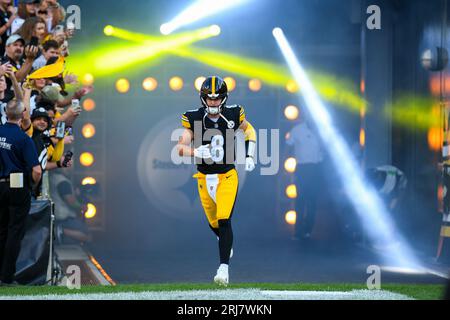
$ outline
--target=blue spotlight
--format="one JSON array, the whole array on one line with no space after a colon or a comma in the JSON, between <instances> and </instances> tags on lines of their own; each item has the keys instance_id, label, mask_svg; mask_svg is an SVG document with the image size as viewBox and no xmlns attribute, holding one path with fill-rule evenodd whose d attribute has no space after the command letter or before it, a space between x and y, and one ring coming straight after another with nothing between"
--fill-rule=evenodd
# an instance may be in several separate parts
<instances>
[{"instance_id":1,"label":"blue spotlight","mask_svg":"<svg viewBox=\"0 0 450 320\"><path fill-rule=\"evenodd\" d=\"M372 241L383 247L383 256L385 262L399 267L403 267L423 269L420 263L407 243L399 233L389 213L373 187L364 178L359 166L346 142L335 127L329 114L294 53L283 32L280 28L274 28L273 34L290 69L297 83L301 89L301 94L312 118L319 129L319 134L324 143L328 146L328 151L335 167L342 181L347 195L355 209L367 233Z\"/></svg>"},{"instance_id":2,"label":"blue spotlight","mask_svg":"<svg viewBox=\"0 0 450 320\"><path fill-rule=\"evenodd\" d=\"M170 21L161 25L160 30L162 34L167 35L180 28L181 27L189 24L211 15L212 15L243 3L250 0L217 0L213 1L209 0L199 0L191 5Z\"/></svg>"}]
</instances>

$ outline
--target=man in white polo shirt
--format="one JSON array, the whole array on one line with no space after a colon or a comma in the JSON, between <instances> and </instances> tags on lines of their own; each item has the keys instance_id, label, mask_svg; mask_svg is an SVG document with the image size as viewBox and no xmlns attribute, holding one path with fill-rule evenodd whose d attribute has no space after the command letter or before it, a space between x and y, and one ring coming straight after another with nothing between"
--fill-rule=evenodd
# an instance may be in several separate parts
<instances>
[{"instance_id":1,"label":"man in white polo shirt","mask_svg":"<svg viewBox=\"0 0 450 320\"><path fill-rule=\"evenodd\" d=\"M319 194L323 187L322 176L324 155L320 140L313 126L309 123L305 114L300 114L299 123L288 133L286 143L294 148L295 157L297 162L296 175L297 198L296 205L297 218L296 222L294 239L309 239L314 225Z\"/></svg>"}]
</instances>

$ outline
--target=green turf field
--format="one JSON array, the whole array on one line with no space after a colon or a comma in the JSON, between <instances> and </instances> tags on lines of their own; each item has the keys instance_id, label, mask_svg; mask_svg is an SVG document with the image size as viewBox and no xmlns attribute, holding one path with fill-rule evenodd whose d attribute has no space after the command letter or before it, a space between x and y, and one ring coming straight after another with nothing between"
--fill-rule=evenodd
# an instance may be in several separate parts
<instances>
[{"instance_id":1,"label":"green turf field","mask_svg":"<svg viewBox=\"0 0 450 320\"><path fill-rule=\"evenodd\" d=\"M111 286L85 286L78 290L70 290L65 287L52 287L48 286L38 287L0 287L0 296L20 296L43 295L85 294L98 293L143 292L153 291L151 292L207 290L251 289L270 290L307 291L326 291L331 292L336 291L345 292L355 290L363 290L368 288L360 284L282 284L260 283L251 283L233 284L225 288L220 288L213 284L196 284L182 283L180 284L135 284ZM442 298L445 287L441 285L392 284L386 284L381 287L382 290L401 294L414 299L425 300L437 300Z\"/></svg>"}]
</instances>

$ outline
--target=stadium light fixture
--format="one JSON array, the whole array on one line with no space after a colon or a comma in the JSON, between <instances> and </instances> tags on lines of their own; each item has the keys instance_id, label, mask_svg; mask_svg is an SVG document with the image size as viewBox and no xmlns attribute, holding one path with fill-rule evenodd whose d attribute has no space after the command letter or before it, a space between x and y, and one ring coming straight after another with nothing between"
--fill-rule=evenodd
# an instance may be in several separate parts
<instances>
[{"instance_id":1,"label":"stadium light fixture","mask_svg":"<svg viewBox=\"0 0 450 320\"><path fill-rule=\"evenodd\" d=\"M289 210L285 215L285 221L290 225L296 225L297 215L296 211L292 210Z\"/></svg>"},{"instance_id":2,"label":"stadium light fixture","mask_svg":"<svg viewBox=\"0 0 450 320\"><path fill-rule=\"evenodd\" d=\"M231 92L235 90L236 86L236 80L234 78L227 76L229 77L225 77L224 80L227 85L229 92Z\"/></svg>"},{"instance_id":3,"label":"stadium light fixture","mask_svg":"<svg viewBox=\"0 0 450 320\"><path fill-rule=\"evenodd\" d=\"M91 203L88 203L87 205L87 209L85 213L85 218L88 219L92 219L96 216L97 212L97 209L95 205Z\"/></svg>"},{"instance_id":4,"label":"stadium light fixture","mask_svg":"<svg viewBox=\"0 0 450 320\"><path fill-rule=\"evenodd\" d=\"M260 91L262 87L262 82L258 79L250 79L248 83L248 86L251 91L256 92Z\"/></svg>"},{"instance_id":5,"label":"stadium light fixture","mask_svg":"<svg viewBox=\"0 0 450 320\"><path fill-rule=\"evenodd\" d=\"M286 159L284 166L285 170L289 173L295 173L296 169L297 163L296 159L292 157Z\"/></svg>"},{"instance_id":6,"label":"stadium light fixture","mask_svg":"<svg viewBox=\"0 0 450 320\"><path fill-rule=\"evenodd\" d=\"M85 111L89 112L94 110L96 106L96 104L94 100L89 98L87 99L83 102L83 107Z\"/></svg>"},{"instance_id":7,"label":"stadium light fixture","mask_svg":"<svg viewBox=\"0 0 450 320\"><path fill-rule=\"evenodd\" d=\"M197 91L200 91L201 89L201 87L203 83L206 79L206 77L202 76L195 78L194 86Z\"/></svg>"},{"instance_id":8,"label":"stadium light fixture","mask_svg":"<svg viewBox=\"0 0 450 320\"><path fill-rule=\"evenodd\" d=\"M84 125L82 129L82 134L84 138L89 139L93 138L94 137L96 133L96 129L94 125L90 123L88 123Z\"/></svg>"},{"instance_id":9,"label":"stadium light fixture","mask_svg":"<svg viewBox=\"0 0 450 320\"><path fill-rule=\"evenodd\" d=\"M169 81L169 87L174 91L179 91L183 88L184 84L184 82L182 78L178 76L174 76L176 77L172 77Z\"/></svg>"},{"instance_id":10,"label":"stadium light fixture","mask_svg":"<svg viewBox=\"0 0 450 320\"><path fill-rule=\"evenodd\" d=\"M300 93L311 116L319 129L319 136L328 147L328 151L334 165L342 181L346 193L371 240L383 248L383 257L387 262L395 266L404 267L423 268L407 243L402 237L396 227L388 211L373 187L365 180L357 162L354 158L350 149L343 138L333 124L331 117L297 58L283 32L280 28L274 28L273 35L296 81L302 89Z\"/></svg>"},{"instance_id":11,"label":"stadium light fixture","mask_svg":"<svg viewBox=\"0 0 450 320\"><path fill-rule=\"evenodd\" d=\"M144 79L143 84L142 83L144 90L148 91L152 91L156 90L157 86L158 86L158 82L155 78L151 77L147 77L149 78Z\"/></svg>"},{"instance_id":12,"label":"stadium light fixture","mask_svg":"<svg viewBox=\"0 0 450 320\"><path fill-rule=\"evenodd\" d=\"M209 16L213 15L249 1L250 0L217 0L213 1L209 0L199 0L188 7L171 20L165 23L160 26L160 30L163 35L168 35L178 29L182 27Z\"/></svg>"},{"instance_id":13,"label":"stadium light fixture","mask_svg":"<svg viewBox=\"0 0 450 320\"><path fill-rule=\"evenodd\" d=\"M80 162L83 166L88 167L92 166L94 164L95 160L93 154L89 152L85 152L80 155Z\"/></svg>"},{"instance_id":14,"label":"stadium light fixture","mask_svg":"<svg viewBox=\"0 0 450 320\"><path fill-rule=\"evenodd\" d=\"M116 86L115 84L116 90L120 93L127 93L130 89L130 83L128 79L124 78L121 78L116 81Z\"/></svg>"},{"instance_id":15,"label":"stadium light fixture","mask_svg":"<svg viewBox=\"0 0 450 320\"><path fill-rule=\"evenodd\" d=\"M286 196L291 199L293 199L297 198L297 188L295 184L292 184L286 187Z\"/></svg>"},{"instance_id":16,"label":"stadium light fixture","mask_svg":"<svg viewBox=\"0 0 450 320\"><path fill-rule=\"evenodd\" d=\"M286 107L284 111L284 116L285 114L286 119L293 121L298 119L299 115L299 111L298 107L297 107L293 105L290 105Z\"/></svg>"},{"instance_id":17,"label":"stadium light fixture","mask_svg":"<svg viewBox=\"0 0 450 320\"><path fill-rule=\"evenodd\" d=\"M83 186L88 185L96 185L97 182L95 178L91 177L87 177L82 180L82 184Z\"/></svg>"}]
</instances>

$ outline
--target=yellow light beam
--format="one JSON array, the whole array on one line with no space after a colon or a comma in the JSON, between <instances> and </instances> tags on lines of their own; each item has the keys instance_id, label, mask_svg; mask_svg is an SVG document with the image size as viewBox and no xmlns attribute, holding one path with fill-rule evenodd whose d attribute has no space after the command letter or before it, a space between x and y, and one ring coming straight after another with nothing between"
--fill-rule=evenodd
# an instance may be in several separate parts
<instances>
[{"instance_id":1,"label":"yellow light beam","mask_svg":"<svg viewBox=\"0 0 450 320\"><path fill-rule=\"evenodd\" d=\"M433 98L416 96L407 94L403 94L394 99L393 103L389 105L386 105L384 110L385 116L390 117L395 124L406 129L415 129L423 131L426 131L431 128L440 127L442 120L440 116L436 112L434 106L436 102Z\"/></svg>"},{"instance_id":2,"label":"yellow light beam","mask_svg":"<svg viewBox=\"0 0 450 320\"><path fill-rule=\"evenodd\" d=\"M122 46L118 46L110 45L105 47L101 46L93 50L91 49L89 54L81 53L68 58L68 68L72 71L77 72L89 68L89 72L97 77L111 74L125 69L131 66L150 60L159 56L164 52L172 50L178 47L186 46L190 44L219 35L216 25L188 32L174 35L166 38L162 38L157 41L149 41Z\"/></svg>"},{"instance_id":3,"label":"yellow light beam","mask_svg":"<svg viewBox=\"0 0 450 320\"><path fill-rule=\"evenodd\" d=\"M250 78L256 78L269 85L279 87L284 87L293 79L286 66L259 59L244 57L218 51L190 46L194 42L218 35L220 31L219 26L211 26L191 32L187 32L166 36L153 36L129 31L113 26L106 26L104 32L108 35L135 43L120 50L103 50L99 57L97 53L92 57L83 57L82 61L85 66L86 61L93 60L94 74L98 76L110 74L151 59L166 53L170 53L180 57L193 60L232 73ZM308 72L317 90L325 100L348 109L353 112L360 112L362 108L366 109L367 103L357 94L358 88L349 81L333 76L315 72Z\"/></svg>"}]
</instances>

